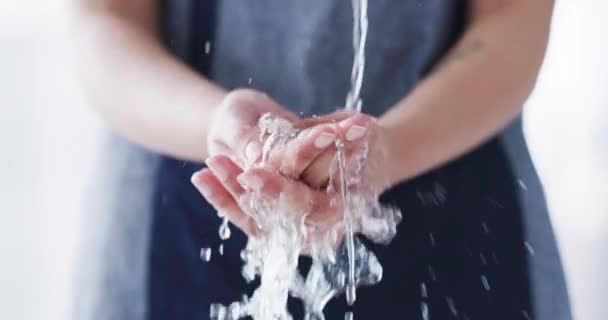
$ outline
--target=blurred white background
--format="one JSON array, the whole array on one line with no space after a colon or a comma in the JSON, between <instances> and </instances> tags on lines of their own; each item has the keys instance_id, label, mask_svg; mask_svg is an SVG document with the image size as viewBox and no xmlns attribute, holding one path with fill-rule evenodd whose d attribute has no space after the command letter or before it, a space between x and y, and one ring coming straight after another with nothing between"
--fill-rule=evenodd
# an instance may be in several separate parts
<instances>
[{"instance_id":1,"label":"blurred white background","mask_svg":"<svg viewBox=\"0 0 608 320\"><path fill-rule=\"evenodd\" d=\"M0 319L69 319L72 282L78 243L88 239L79 229L83 195L95 163L100 124L83 103L71 67L68 0L26 1L0 0L0 144L2 151L0 176ZM526 107L526 133L538 168L545 186L565 265L577 320L599 320L608 318L608 207L608 41L604 32L608 29L608 2L601 0L558 0L550 49L537 89Z\"/></svg>"}]
</instances>

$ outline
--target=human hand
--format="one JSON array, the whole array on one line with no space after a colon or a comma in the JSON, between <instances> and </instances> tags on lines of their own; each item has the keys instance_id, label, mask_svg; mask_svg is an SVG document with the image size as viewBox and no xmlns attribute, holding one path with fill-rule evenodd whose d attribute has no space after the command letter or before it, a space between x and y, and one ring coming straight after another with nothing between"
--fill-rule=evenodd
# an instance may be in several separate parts
<instances>
[{"instance_id":1,"label":"human hand","mask_svg":"<svg viewBox=\"0 0 608 320\"><path fill-rule=\"evenodd\" d=\"M386 129L379 125L375 118L364 114L352 114L348 117L344 118L335 125L336 138L341 144L346 167L347 178L351 179L349 185L357 185L358 191L365 191L372 196L377 196L396 182L392 180L390 155L385 143L386 135ZM335 171L338 149L335 147L325 149L298 177L309 186L317 188L326 187L332 178L332 171Z\"/></svg>"},{"instance_id":2,"label":"human hand","mask_svg":"<svg viewBox=\"0 0 608 320\"><path fill-rule=\"evenodd\" d=\"M338 191L342 187L335 183L330 191L319 188L330 179L332 162L337 152L335 146L321 151L313 149L314 143L301 143L310 140L303 130L298 137L288 142L283 149L276 152L275 156L283 155L280 169L300 168L303 179L299 182L297 176L289 176L272 165L245 171L244 178L256 172L260 175L258 182L268 180L270 187L256 189L261 199L276 199L280 194L289 203L293 212L299 212L305 215L307 224L320 228L336 224L342 216L342 200ZM390 185L389 175L385 161L386 154L382 144L383 130L372 117L357 114L346 118L342 115L332 115L343 120L329 126L338 139L345 141L344 152L348 180L346 187L353 191L375 200L380 192ZM242 230L251 235L256 233L258 222L253 221L255 214L250 205L243 197L247 194L246 189L255 190L257 183L236 178L243 174L243 168L227 156L215 156L207 159L208 169L204 169L193 176L193 183L211 204ZM327 124L321 119L313 119L300 121L301 126L313 125L305 130L326 132ZM312 159L307 167L289 165L295 163L302 163L302 159ZM316 157L309 156L316 152ZM302 157L303 152L308 155Z\"/></svg>"},{"instance_id":3,"label":"human hand","mask_svg":"<svg viewBox=\"0 0 608 320\"><path fill-rule=\"evenodd\" d=\"M249 201L249 196L253 193L258 201L276 205L279 200L289 205L289 212L302 215L306 224L318 229L328 226L333 226L341 220L342 214L342 203L338 192L328 192L311 188L302 182L284 176L271 168L265 167L254 168L244 171L233 161L228 156L218 155L212 157L207 160L209 168L205 168L193 175L192 182L201 193L214 208L220 212L234 224L250 236L254 236L264 232L264 222L258 219L257 214Z\"/></svg>"},{"instance_id":4,"label":"human hand","mask_svg":"<svg viewBox=\"0 0 608 320\"><path fill-rule=\"evenodd\" d=\"M273 125L261 127L271 127L271 131L280 131L272 137L267 136L257 143L261 144L270 144L272 148L266 148L263 165L276 168L281 174L294 179L302 180L312 187L319 188L327 187L332 169L335 164L338 148L338 142L347 162L351 159L361 161L361 157L367 158L368 144L374 144L372 149L375 153L374 163L380 162L383 149L377 138L382 129L376 123L375 119L367 115L344 111L339 111L325 116L303 119L293 123L288 123L288 127ZM258 153L258 157L251 165L260 165L262 155ZM268 121L282 120L271 117Z\"/></svg>"},{"instance_id":5,"label":"human hand","mask_svg":"<svg viewBox=\"0 0 608 320\"><path fill-rule=\"evenodd\" d=\"M258 124L259 119L265 114L270 113L275 115L290 122L294 122L298 121L298 117L281 106L265 94L254 90L246 89L238 89L229 93L224 99L212 115L213 119L207 138L208 152L210 156L221 154L229 157L242 166L248 157L252 157L257 158L257 155L261 150L258 144L251 144L259 139L260 131Z\"/></svg>"}]
</instances>

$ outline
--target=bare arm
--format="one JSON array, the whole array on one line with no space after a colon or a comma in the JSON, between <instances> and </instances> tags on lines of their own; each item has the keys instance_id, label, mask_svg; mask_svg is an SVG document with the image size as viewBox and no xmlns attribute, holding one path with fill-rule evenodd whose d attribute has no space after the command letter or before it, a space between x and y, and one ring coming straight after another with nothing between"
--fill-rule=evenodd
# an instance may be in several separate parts
<instances>
[{"instance_id":1,"label":"bare arm","mask_svg":"<svg viewBox=\"0 0 608 320\"><path fill-rule=\"evenodd\" d=\"M157 0L78 0L76 40L78 44L80 68L85 89L93 106L112 128L132 141L159 152L183 159L201 161L207 157L206 135L213 112L225 95L224 90L201 77L170 55L162 46L157 37L158 21Z\"/></svg>"},{"instance_id":2,"label":"bare arm","mask_svg":"<svg viewBox=\"0 0 608 320\"><path fill-rule=\"evenodd\" d=\"M553 0L473 0L470 24L459 42L428 77L407 97L379 120L388 134L388 148L391 155L391 176L397 177L393 183L419 175L462 154L483 142L507 125L521 110L523 104L533 89L546 48L553 5Z\"/></svg>"}]
</instances>

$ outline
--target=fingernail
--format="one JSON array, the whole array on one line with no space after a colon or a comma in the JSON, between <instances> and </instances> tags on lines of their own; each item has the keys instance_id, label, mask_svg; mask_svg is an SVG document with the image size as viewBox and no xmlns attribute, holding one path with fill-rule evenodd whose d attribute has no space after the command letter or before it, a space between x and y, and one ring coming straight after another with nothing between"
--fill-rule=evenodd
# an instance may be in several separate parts
<instances>
[{"instance_id":1,"label":"fingernail","mask_svg":"<svg viewBox=\"0 0 608 320\"><path fill-rule=\"evenodd\" d=\"M206 160L207 165L220 181L224 181L228 178L229 174L227 169L219 162L217 161L213 158Z\"/></svg>"},{"instance_id":2,"label":"fingernail","mask_svg":"<svg viewBox=\"0 0 608 320\"><path fill-rule=\"evenodd\" d=\"M192 174L194 175L191 176L191 180L192 184L196 186L197 185L201 175L202 174L198 171Z\"/></svg>"},{"instance_id":3,"label":"fingernail","mask_svg":"<svg viewBox=\"0 0 608 320\"><path fill-rule=\"evenodd\" d=\"M260 144L256 141L251 141L253 142L249 142L245 148L245 157L248 163L255 163L258 159L260 156L261 152L261 148Z\"/></svg>"},{"instance_id":4,"label":"fingernail","mask_svg":"<svg viewBox=\"0 0 608 320\"><path fill-rule=\"evenodd\" d=\"M336 140L336 135L331 133L324 132L319 135L314 142L314 146L319 149L323 149L327 147Z\"/></svg>"},{"instance_id":5,"label":"fingernail","mask_svg":"<svg viewBox=\"0 0 608 320\"><path fill-rule=\"evenodd\" d=\"M362 138L365 134L367 128L362 126L356 125L354 125L350 128L349 128L345 136L345 137L347 141L351 141L356 140Z\"/></svg>"},{"instance_id":6,"label":"fingernail","mask_svg":"<svg viewBox=\"0 0 608 320\"><path fill-rule=\"evenodd\" d=\"M191 180L194 185L205 198L209 198L213 195L213 191L210 185L204 181L203 182L200 178L200 173L198 172L194 174L193 175L191 179Z\"/></svg>"},{"instance_id":7,"label":"fingernail","mask_svg":"<svg viewBox=\"0 0 608 320\"><path fill-rule=\"evenodd\" d=\"M237 181L243 186L249 189L251 189L255 191L260 191L263 186L263 180L259 177L253 174L249 174L246 173L242 174L237 177Z\"/></svg>"}]
</instances>

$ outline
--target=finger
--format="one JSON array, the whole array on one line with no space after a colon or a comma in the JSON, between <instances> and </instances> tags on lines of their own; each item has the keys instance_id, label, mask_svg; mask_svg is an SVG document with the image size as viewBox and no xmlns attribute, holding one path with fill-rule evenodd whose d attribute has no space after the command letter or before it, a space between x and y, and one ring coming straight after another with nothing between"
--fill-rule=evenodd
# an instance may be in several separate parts
<instances>
[{"instance_id":1,"label":"finger","mask_svg":"<svg viewBox=\"0 0 608 320\"><path fill-rule=\"evenodd\" d=\"M309 186L316 189L323 189L327 187L331 179L339 179L339 174L337 164L337 149L333 148L326 150L309 165L300 175L300 179ZM350 164L361 156L363 156L366 151L365 146L360 143L354 144L349 144L348 147L344 149L345 165L347 170L354 165Z\"/></svg>"},{"instance_id":2,"label":"finger","mask_svg":"<svg viewBox=\"0 0 608 320\"><path fill-rule=\"evenodd\" d=\"M302 173L318 156L335 144L337 136L335 132L335 124L322 124L317 126L306 129L299 134L296 138L288 142L285 148L272 157L279 159L280 172L285 175L292 178L299 178Z\"/></svg>"},{"instance_id":3,"label":"finger","mask_svg":"<svg viewBox=\"0 0 608 320\"><path fill-rule=\"evenodd\" d=\"M267 95L257 91L248 89L237 89L228 94L223 100L216 112L227 115L221 120L226 122L219 126L214 126L215 130L210 136L208 143L211 150L211 154L229 154L236 157L234 159L243 165L255 162L261 153L261 146L258 140L260 136L260 131L257 123L264 114L270 113L279 118L284 119L289 122L299 121L298 117L281 106Z\"/></svg>"},{"instance_id":4,"label":"finger","mask_svg":"<svg viewBox=\"0 0 608 320\"><path fill-rule=\"evenodd\" d=\"M348 163L352 159L354 154L363 151L364 145L369 134L370 128L373 124L372 117L362 114L356 114L339 122L337 126L338 138L342 144L345 159ZM304 169L300 176L303 181L310 186L314 188L321 188L327 185L330 179L330 175L332 170L335 165L336 155L337 150L334 148L326 150L312 162L308 167Z\"/></svg>"},{"instance_id":5,"label":"finger","mask_svg":"<svg viewBox=\"0 0 608 320\"><path fill-rule=\"evenodd\" d=\"M343 215L343 203L339 193L335 192L328 193L323 191L315 190L313 198L313 208L306 217L305 221L307 225L323 229L334 228L341 222Z\"/></svg>"},{"instance_id":6,"label":"finger","mask_svg":"<svg viewBox=\"0 0 608 320\"><path fill-rule=\"evenodd\" d=\"M340 139L346 144L350 144L353 142L358 141L364 138L373 119L372 117L364 114L357 114L343 120L338 123L338 134Z\"/></svg>"},{"instance_id":7,"label":"finger","mask_svg":"<svg viewBox=\"0 0 608 320\"><path fill-rule=\"evenodd\" d=\"M286 178L279 174L271 172L269 169L263 168L252 168L244 172L237 177L237 181L245 188L256 193L258 195L268 199L277 199L281 193L287 192L290 187L290 183Z\"/></svg>"},{"instance_id":8,"label":"finger","mask_svg":"<svg viewBox=\"0 0 608 320\"><path fill-rule=\"evenodd\" d=\"M315 189L323 189L328 185L332 171L336 169L333 168L336 155L336 148L332 148L326 150L309 165L300 175L300 179L309 186Z\"/></svg>"},{"instance_id":9,"label":"finger","mask_svg":"<svg viewBox=\"0 0 608 320\"><path fill-rule=\"evenodd\" d=\"M272 200L281 200L286 202L294 212L299 212L306 215L306 223L317 225L328 225L333 224L339 221L341 216L341 202L337 193L327 193L323 191L312 189L303 183L299 181L288 178L264 168L255 168L246 171L237 178L239 182L248 189L252 190L261 197Z\"/></svg>"},{"instance_id":10,"label":"finger","mask_svg":"<svg viewBox=\"0 0 608 320\"><path fill-rule=\"evenodd\" d=\"M214 208L236 226L248 235L253 236L257 235L257 228L252 218L243 212L229 191L224 188L222 184L214 174L208 169L203 169L192 176L191 180L193 184L197 189Z\"/></svg>"},{"instance_id":11,"label":"finger","mask_svg":"<svg viewBox=\"0 0 608 320\"><path fill-rule=\"evenodd\" d=\"M261 158L264 138L268 138L264 132L266 125L270 125L270 129L276 126L289 130L293 130L294 136L296 135L297 131L293 126L293 122L285 118L279 117L275 117L273 113L271 117L257 120L257 125L246 132L242 134L237 146L239 157L245 159L245 163L249 166L253 165ZM285 146L281 145L274 148L274 149L281 149ZM267 120L271 123L266 122ZM265 124L262 123L263 120Z\"/></svg>"},{"instance_id":12,"label":"finger","mask_svg":"<svg viewBox=\"0 0 608 320\"><path fill-rule=\"evenodd\" d=\"M209 168L228 192L232 195L232 197L238 201L242 196L245 190L242 187L236 180L237 176L242 173L242 169L228 157L223 155L217 155L211 157L206 160L206 163Z\"/></svg>"}]
</instances>

